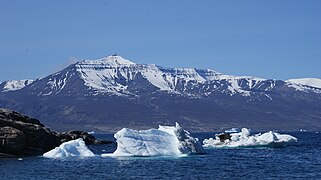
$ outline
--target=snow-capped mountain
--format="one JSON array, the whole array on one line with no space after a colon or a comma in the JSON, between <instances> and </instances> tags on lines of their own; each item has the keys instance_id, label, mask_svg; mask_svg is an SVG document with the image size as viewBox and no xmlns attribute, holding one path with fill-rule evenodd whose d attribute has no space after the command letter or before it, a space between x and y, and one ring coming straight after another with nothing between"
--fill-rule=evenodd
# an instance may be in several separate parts
<instances>
[{"instance_id":1,"label":"snow-capped mountain","mask_svg":"<svg viewBox=\"0 0 321 180\"><path fill-rule=\"evenodd\" d=\"M114 95L138 95L142 92L137 91L136 81L145 82L149 87L159 91L165 91L168 93L173 93L191 96L208 96L214 92L218 92L232 96L236 94L243 96L249 96L252 94L259 94L269 98L268 92L272 92L278 80L269 80L253 77L242 77L226 75L210 69L178 68L165 68L154 65L136 64L119 56L111 56L97 60L85 60L72 65L61 71L42 79L35 81L31 88L34 87L34 94L45 96L61 93L65 89L64 93L72 94L79 91L79 86L83 86L88 93L96 95L100 93ZM306 84L300 84L289 82L284 84L299 90L306 91L308 88ZM77 87L71 87L75 81L79 81ZM21 90L24 86L19 86ZM302 88L297 88L297 86L302 86ZM318 92L318 88L314 91Z\"/></svg>"},{"instance_id":2,"label":"snow-capped mountain","mask_svg":"<svg viewBox=\"0 0 321 180\"><path fill-rule=\"evenodd\" d=\"M317 79L312 80L291 80L285 81L270 79L265 79L247 76L236 76L226 75L210 69L178 68L166 68L151 64L137 64L120 56L114 55L96 60L84 60L71 65L60 71L43 78L32 81L8 81L0 84L0 106L15 109L36 117L54 126L58 123L73 125L85 125L98 128L104 127L109 130L128 124L133 127L138 126L150 126L167 122L183 121L182 124L196 125L202 130L207 130L213 125L227 126L226 124L237 124L274 126L272 122L278 120L290 120L294 122L299 119L303 119L302 114L296 115L300 112L308 110L311 122L315 123L314 117L319 121L321 117L319 110L314 112L314 109L320 109L321 89Z\"/></svg>"}]
</instances>

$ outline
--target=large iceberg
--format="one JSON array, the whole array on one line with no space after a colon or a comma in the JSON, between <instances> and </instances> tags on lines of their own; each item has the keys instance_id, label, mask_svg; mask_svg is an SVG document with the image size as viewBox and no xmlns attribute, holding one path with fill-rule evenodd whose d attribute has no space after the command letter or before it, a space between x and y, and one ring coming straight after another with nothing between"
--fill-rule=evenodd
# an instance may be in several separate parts
<instances>
[{"instance_id":1,"label":"large iceberg","mask_svg":"<svg viewBox=\"0 0 321 180\"><path fill-rule=\"evenodd\" d=\"M290 135L285 134L281 134L270 131L262 134L258 134L252 135L250 134L250 130L242 127L242 131L238 133L224 134L224 133L219 135L214 139L212 138L203 140L203 147L209 148L210 147L243 147L258 147L262 146L275 147L280 147L285 145L288 143L297 141L297 138L294 137Z\"/></svg>"},{"instance_id":2,"label":"large iceberg","mask_svg":"<svg viewBox=\"0 0 321 180\"><path fill-rule=\"evenodd\" d=\"M56 158L71 157L76 156L87 157L94 156L94 153L88 149L88 148L82 138L78 138L80 139L73 140L63 143L58 147L50 151L43 154L44 157L51 158Z\"/></svg>"},{"instance_id":3,"label":"large iceberg","mask_svg":"<svg viewBox=\"0 0 321 180\"><path fill-rule=\"evenodd\" d=\"M102 154L102 156L178 156L186 154L199 154L204 153L203 147L197 138L194 138L190 136L189 132L180 127L178 123L176 123L176 126L161 126L157 129L141 130L135 130L124 128L116 133L114 136L117 141L117 147L116 151L112 154Z\"/></svg>"}]
</instances>

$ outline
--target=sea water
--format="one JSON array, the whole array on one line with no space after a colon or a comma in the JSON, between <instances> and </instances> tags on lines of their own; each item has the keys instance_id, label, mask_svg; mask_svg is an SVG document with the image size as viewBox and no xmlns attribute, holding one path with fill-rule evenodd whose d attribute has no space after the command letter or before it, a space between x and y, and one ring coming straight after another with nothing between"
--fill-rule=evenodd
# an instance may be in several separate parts
<instances>
[{"instance_id":1,"label":"sea water","mask_svg":"<svg viewBox=\"0 0 321 180\"><path fill-rule=\"evenodd\" d=\"M206 154L202 155L194 155L183 157L103 157L99 154L110 153L116 150L116 145L93 145L88 147L98 156L92 157L85 157L81 158L77 157L55 159L40 157L28 157L8 159L0 159L0 179L58 179L288 179L292 178L307 179L321 179L321 133L313 132L295 132L293 133L288 133L298 138L298 142L290 144L289 146L281 148L247 148L213 149L206 149ZM213 137L215 133L198 133L192 135L197 137L202 141L203 139ZM96 135L100 138L107 139L112 137L112 135Z\"/></svg>"}]
</instances>

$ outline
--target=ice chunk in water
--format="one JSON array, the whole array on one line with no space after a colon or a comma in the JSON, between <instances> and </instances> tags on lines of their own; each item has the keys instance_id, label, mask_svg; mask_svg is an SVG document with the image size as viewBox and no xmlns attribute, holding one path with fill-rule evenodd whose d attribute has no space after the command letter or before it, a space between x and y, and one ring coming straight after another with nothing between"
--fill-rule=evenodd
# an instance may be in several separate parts
<instances>
[{"instance_id":1,"label":"ice chunk in water","mask_svg":"<svg viewBox=\"0 0 321 180\"><path fill-rule=\"evenodd\" d=\"M78 138L80 139L73 140L63 143L58 147L50 151L43 154L44 157L51 158L58 158L75 156L79 156L83 157L94 156L94 153L90 151L83 140L84 139Z\"/></svg>"},{"instance_id":2,"label":"ice chunk in water","mask_svg":"<svg viewBox=\"0 0 321 180\"><path fill-rule=\"evenodd\" d=\"M203 147L248 147L269 146L273 147L277 146L281 146L285 145L290 142L294 142L298 139L290 135L285 134L281 134L270 131L263 134L259 134L251 135L249 129L243 128L242 127L242 131L239 133L234 133L230 134L231 139L227 139L223 141L219 139L219 137L207 139L206 138L203 142Z\"/></svg>"},{"instance_id":3,"label":"ice chunk in water","mask_svg":"<svg viewBox=\"0 0 321 180\"><path fill-rule=\"evenodd\" d=\"M161 126L157 129L141 130L135 130L124 128L116 133L114 136L117 140L117 147L116 151L112 154L104 154L101 156L179 156L185 154L195 154L204 152L202 147L198 139L190 136L189 132L180 127L178 123L176 123L176 126Z\"/></svg>"}]
</instances>

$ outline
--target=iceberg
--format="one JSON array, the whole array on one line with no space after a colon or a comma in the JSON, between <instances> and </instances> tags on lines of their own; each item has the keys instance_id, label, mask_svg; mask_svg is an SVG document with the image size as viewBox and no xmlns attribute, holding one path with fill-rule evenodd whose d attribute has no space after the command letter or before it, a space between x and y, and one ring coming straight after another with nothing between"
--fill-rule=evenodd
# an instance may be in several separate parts
<instances>
[{"instance_id":1,"label":"iceberg","mask_svg":"<svg viewBox=\"0 0 321 180\"><path fill-rule=\"evenodd\" d=\"M93 135L95 134L95 131L91 131L87 132L88 134Z\"/></svg>"},{"instance_id":2,"label":"iceberg","mask_svg":"<svg viewBox=\"0 0 321 180\"><path fill-rule=\"evenodd\" d=\"M236 133L240 132L238 128L230 128L232 129L228 129L223 132L227 133Z\"/></svg>"},{"instance_id":3,"label":"iceberg","mask_svg":"<svg viewBox=\"0 0 321 180\"><path fill-rule=\"evenodd\" d=\"M262 134L261 133L259 134L251 135L250 130L246 128L242 128L241 132L238 133L224 134L217 135L215 139L211 138L209 139L205 139L203 142L203 147L207 148L234 147L259 147L263 146L272 147L280 147L284 146L288 143L297 141L297 138L294 137L290 135L285 134L281 134L270 131Z\"/></svg>"},{"instance_id":4,"label":"iceberg","mask_svg":"<svg viewBox=\"0 0 321 180\"><path fill-rule=\"evenodd\" d=\"M116 151L112 154L102 154L102 156L178 156L190 154L200 154L204 153L203 147L197 138L192 137L189 132L180 127L180 126L177 122L175 126L161 126L157 129L141 130L135 130L124 128L116 133L114 136L117 142L117 147Z\"/></svg>"},{"instance_id":5,"label":"iceberg","mask_svg":"<svg viewBox=\"0 0 321 180\"><path fill-rule=\"evenodd\" d=\"M56 158L71 157L75 156L86 157L94 156L94 153L88 149L88 148L82 138L78 138L80 139L73 140L63 143L58 147L50 151L43 154L44 157L51 158Z\"/></svg>"}]
</instances>

